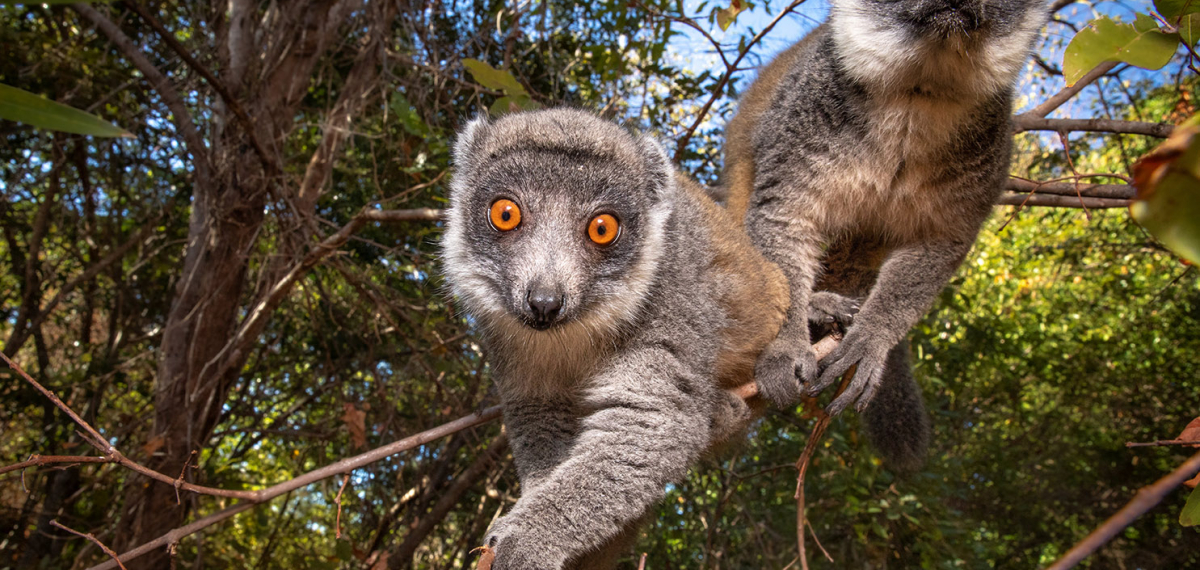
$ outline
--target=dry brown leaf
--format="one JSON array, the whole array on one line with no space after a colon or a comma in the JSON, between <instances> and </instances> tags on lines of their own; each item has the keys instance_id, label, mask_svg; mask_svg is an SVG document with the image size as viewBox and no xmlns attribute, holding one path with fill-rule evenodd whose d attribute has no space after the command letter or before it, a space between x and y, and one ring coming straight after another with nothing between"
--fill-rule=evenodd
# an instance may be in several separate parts
<instances>
[{"instance_id":1,"label":"dry brown leaf","mask_svg":"<svg viewBox=\"0 0 1200 570\"><path fill-rule=\"evenodd\" d=\"M495 551L487 546L481 546L473 551L477 551L481 553L475 570L491 570L492 565L495 557Z\"/></svg>"},{"instance_id":2,"label":"dry brown leaf","mask_svg":"<svg viewBox=\"0 0 1200 570\"><path fill-rule=\"evenodd\" d=\"M1177 440L1184 441L1196 441L1200 440L1200 417L1197 417L1190 422L1184 429L1177 438ZM1200 448L1200 445L1193 445L1189 447L1196 447Z\"/></svg>"},{"instance_id":3,"label":"dry brown leaf","mask_svg":"<svg viewBox=\"0 0 1200 570\"><path fill-rule=\"evenodd\" d=\"M344 403L344 413L341 419L345 424L349 431L353 447L357 449L365 448L367 444L365 430L365 419L366 413L350 403Z\"/></svg>"},{"instance_id":4,"label":"dry brown leaf","mask_svg":"<svg viewBox=\"0 0 1200 570\"><path fill-rule=\"evenodd\" d=\"M379 556L375 562L370 568L370 570L387 570L388 564L389 554L386 552L380 552Z\"/></svg>"},{"instance_id":5,"label":"dry brown leaf","mask_svg":"<svg viewBox=\"0 0 1200 570\"><path fill-rule=\"evenodd\" d=\"M1190 488L1194 489L1198 486L1200 486L1200 472L1196 476L1189 480L1184 482L1183 485Z\"/></svg>"},{"instance_id":6,"label":"dry brown leaf","mask_svg":"<svg viewBox=\"0 0 1200 570\"><path fill-rule=\"evenodd\" d=\"M156 436L145 443L140 449L148 456L151 456L165 445L165 438L162 436Z\"/></svg>"}]
</instances>

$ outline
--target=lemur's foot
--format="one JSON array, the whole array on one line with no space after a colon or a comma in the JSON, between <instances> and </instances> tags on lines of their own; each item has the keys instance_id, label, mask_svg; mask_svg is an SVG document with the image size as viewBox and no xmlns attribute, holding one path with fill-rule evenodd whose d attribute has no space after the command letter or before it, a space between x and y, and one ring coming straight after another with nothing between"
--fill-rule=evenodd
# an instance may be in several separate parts
<instances>
[{"instance_id":1,"label":"lemur's foot","mask_svg":"<svg viewBox=\"0 0 1200 570\"><path fill-rule=\"evenodd\" d=\"M820 339L834 332L844 333L848 331L860 306L859 301L854 298L827 291L813 292L810 299L808 319L810 330L810 338L815 339Z\"/></svg>"}]
</instances>

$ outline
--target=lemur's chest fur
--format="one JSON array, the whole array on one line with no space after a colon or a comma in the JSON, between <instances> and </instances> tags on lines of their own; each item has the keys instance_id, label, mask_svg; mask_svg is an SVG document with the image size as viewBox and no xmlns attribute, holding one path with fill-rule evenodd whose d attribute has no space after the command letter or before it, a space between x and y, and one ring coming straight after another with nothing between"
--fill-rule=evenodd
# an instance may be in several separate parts
<instances>
[{"instance_id":1,"label":"lemur's chest fur","mask_svg":"<svg viewBox=\"0 0 1200 570\"><path fill-rule=\"evenodd\" d=\"M964 106L916 94L878 101L869 111L870 121L865 136L846 141L827 156L808 185L816 211L822 213L816 221L826 236L867 229L900 241L912 240L934 228L944 226L954 211L945 207L962 173L955 163L954 143L958 126L970 116ZM940 194L945 194L944 199L933 198Z\"/></svg>"}]
</instances>

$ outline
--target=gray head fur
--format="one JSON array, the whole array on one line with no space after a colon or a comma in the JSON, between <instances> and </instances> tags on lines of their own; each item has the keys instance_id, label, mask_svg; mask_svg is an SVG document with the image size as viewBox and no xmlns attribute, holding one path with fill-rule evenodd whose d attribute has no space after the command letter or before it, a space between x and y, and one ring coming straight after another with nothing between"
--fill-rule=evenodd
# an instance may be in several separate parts
<instances>
[{"instance_id":1,"label":"gray head fur","mask_svg":"<svg viewBox=\"0 0 1200 570\"><path fill-rule=\"evenodd\" d=\"M655 277L662 248L665 219L670 215L674 183L670 165L660 145L648 138L636 138L619 127L580 111L562 109L508 116L493 122L481 117L470 122L454 147L455 172L442 253L451 290L493 340L528 353L522 360L535 360L556 368L542 378L575 375L566 369L585 364L562 357L566 354L593 354L595 345L606 343L636 318ZM488 222L489 205L502 198L514 201L522 213L519 227L500 233ZM619 238L604 247L591 242L586 234L589 221L602 212L613 215L619 222ZM556 299L560 305L551 318L539 320L530 300L538 293ZM531 378L528 388L552 389Z\"/></svg>"}]
</instances>

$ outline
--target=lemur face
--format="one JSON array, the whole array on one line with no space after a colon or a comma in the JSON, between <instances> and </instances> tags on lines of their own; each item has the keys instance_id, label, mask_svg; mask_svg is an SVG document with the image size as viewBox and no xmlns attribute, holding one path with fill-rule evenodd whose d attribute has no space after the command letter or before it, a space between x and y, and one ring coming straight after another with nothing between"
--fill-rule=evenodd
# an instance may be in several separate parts
<instances>
[{"instance_id":1,"label":"lemur face","mask_svg":"<svg viewBox=\"0 0 1200 570\"><path fill-rule=\"evenodd\" d=\"M658 178L637 152L638 141L617 127L589 116L585 124L598 130L586 132L558 131L552 117L563 110L510 116L462 135L475 138L467 156L459 157L452 198L452 212L446 233L446 269L455 293L462 298L477 318L499 317L538 332L577 323L606 330L620 325L641 302L645 281L651 280L662 227L649 212L659 200L655 195Z\"/></svg>"},{"instance_id":2,"label":"lemur face","mask_svg":"<svg viewBox=\"0 0 1200 570\"><path fill-rule=\"evenodd\" d=\"M1003 37L1020 28L1030 9L1045 5L1044 0L833 0L840 8L873 12L877 16L883 16L913 37L920 37L937 40L964 39L986 36L992 38Z\"/></svg>"}]
</instances>

